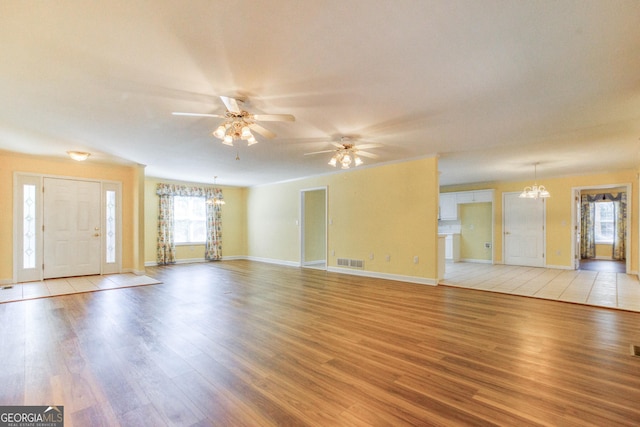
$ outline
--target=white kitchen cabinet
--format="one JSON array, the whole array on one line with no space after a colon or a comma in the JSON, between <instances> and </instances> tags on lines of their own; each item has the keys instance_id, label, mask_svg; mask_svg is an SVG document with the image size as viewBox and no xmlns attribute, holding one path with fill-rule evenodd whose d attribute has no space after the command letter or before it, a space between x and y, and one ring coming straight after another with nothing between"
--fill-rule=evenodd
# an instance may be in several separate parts
<instances>
[{"instance_id":1,"label":"white kitchen cabinet","mask_svg":"<svg viewBox=\"0 0 640 427\"><path fill-rule=\"evenodd\" d=\"M445 238L445 259L450 261L457 262L460 260L460 234L448 234Z\"/></svg>"},{"instance_id":2,"label":"white kitchen cabinet","mask_svg":"<svg viewBox=\"0 0 640 427\"><path fill-rule=\"evenodd\" d=\"M456 200L458 204L467 203L493 202L493 190L478 190L476 191L456 192Z\"/></svg>"},{"instance_id":3,"label":"white kitchen cabinet","mask_svg":"<svg viewBox=\"0 0 640 427\"><path fill-rule=\"evenodd\" d=\"M440 220L457 220L458 218L457 202L455 193L441 193L439 197L440 199Z\"/></svg>"}]
</instances>

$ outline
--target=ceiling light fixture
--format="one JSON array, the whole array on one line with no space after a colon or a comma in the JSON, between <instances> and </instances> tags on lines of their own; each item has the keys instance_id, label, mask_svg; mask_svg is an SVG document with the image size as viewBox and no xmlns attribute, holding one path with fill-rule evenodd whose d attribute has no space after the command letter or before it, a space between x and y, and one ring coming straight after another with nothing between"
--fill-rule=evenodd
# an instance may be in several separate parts
<instances>
[{"instance_id":1,"label":"ceiling light fixture","mask_svg":"<svg viewBox=\"0 0 640 427\"><path fill-rule=\"evenodd\" d=\"M537 165L540 163L534 163L534 185L525 187L523 191L519 196L521 198L530 198L535 199L542 198L546 198L550 197L550 194L543 185L537 185Z\"/></svg>"},{"instance_id":2,"label":"ceiling light fixture","mask_svg":"<svg viewBox=\"0 0 640 427\"><path fill-rule=\"evenodd\" d=\"M217 176L215 176L214 179L214 196L208 199L207 199L206 203L212 205L216 205L221 206L226 204L226 202L225 202L221 191L216 191L217 189L215 188Z\"/></svg>"},{"instance_id":3,"label":"ceiling light fixture","mask_svg":"<svg viewBox=\"0 0 640 427\"><path fill-rule=\"evenodd\" d=\"M348 144L344 143L342 148L338 149L328 163L330 165L336 167L339 163L342 169L349 169L352 165L359 166L364 163L357 154L357 150L353 144Z\"/></svg>"},{"instance_id":4,"label":"ceiling light fixture","mask_svg":"<svg viewBox=\"0 0 640 427\"><path fill-rule=\"evenodd\" d=\"M248 113L242 111L238 113L227 112L226 117L227 117L226 121L219 126L213 131L212 135L222 140L222 143L226 145L233 146L233 142L236 140L245 140L249 146L258 142L252 133L250 127L253 123L252 116Z\"/></svg>"},{"instance_id":5,"label":"ceiling light fixture","mask_svg":"<svg viewBox=\"0 0 640 427\"><path fill-rule=\"evenodd\" d=\"M67 153L71 159L78 161L85 161L90 155L91 154L87 152L73 151L67 151Z\"/></svg>"}]
</instances>

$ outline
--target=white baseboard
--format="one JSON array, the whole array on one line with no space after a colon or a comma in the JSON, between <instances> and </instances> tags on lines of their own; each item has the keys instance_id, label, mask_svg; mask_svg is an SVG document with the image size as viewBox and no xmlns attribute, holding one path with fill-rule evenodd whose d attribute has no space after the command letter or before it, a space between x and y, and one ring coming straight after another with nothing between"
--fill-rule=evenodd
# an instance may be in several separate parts
<instances>
[{"instance_id":1,"label":"white baseboard","mask_svg":"<svg viewBox=\"0 0 640 427\"><path fill-rule=\"evenodd\" d=\"M375 272L364 270L359 270L337 267L328 267L328 271L337 273L354 275L375 278L399 281L427 285L436 286L438 283L438 279L425 278L412 276L408 276L384 273Z\"/></svg>"},{"instance_id":2,"label":"white baseboard","mask_svg":"<svg viewBox=\"0 0 640 427\"><path fill-rule=\"evenodd\" d=\"M250 257L244 257L243 259L254 261L280 265L294 267L300 267L300 263L298 262L291 261L287 261L276 259L258 257L254 257L248 256Z\"/></svg>"},{"instance_id":3,"label":"white baseboard","mask_svg":"<svg viewBox=\"0 0 640 427\"><path fill-rule=\"evenodd\" d=\"M493 264L493 262L492 260L480 259L460 259L459 262L479 263L486 264Z\"/></svg>"},{"instance_id":4,"label":"white baseboard","mask_svg":"<svg viewBox=\"0 0 640 427\"><path fill-rule=\"evenodd\" d=\"M571 266L567 266L551 265L546 265L542 267L545 268L553 269L568 270L573 270L575 269Z\"/></svg>"}]
</instances>

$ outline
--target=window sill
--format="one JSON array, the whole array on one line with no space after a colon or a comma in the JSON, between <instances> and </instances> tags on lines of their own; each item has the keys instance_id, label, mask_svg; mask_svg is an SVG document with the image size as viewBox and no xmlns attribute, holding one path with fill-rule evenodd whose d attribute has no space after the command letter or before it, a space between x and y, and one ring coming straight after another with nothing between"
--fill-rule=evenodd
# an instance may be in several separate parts
<instances>
[{"instance_id":1,"label":"window sill","mask_svg":"<svg viewBox=\"0 0 640 427\"><path fill-rule=\"evenodd\" d=\"M182 242L178 243L175 243L175 246L203 246L207 243L203 242Z\"/></svg>"}]
</instances>

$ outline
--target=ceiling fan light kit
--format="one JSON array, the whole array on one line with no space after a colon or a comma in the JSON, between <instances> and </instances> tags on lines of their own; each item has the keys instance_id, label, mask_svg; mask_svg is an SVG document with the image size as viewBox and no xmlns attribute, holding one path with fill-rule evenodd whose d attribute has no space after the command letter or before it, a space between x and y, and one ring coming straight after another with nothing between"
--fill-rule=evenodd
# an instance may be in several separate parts
<instances>
[{"instance_id":1,"label":"ceiling fan light kit","mask_svg":"<svg viewBox=\"0 0 640 427\"><path fill-rule=\"evenodd\" d=\"M216 128L212 133L213 136L221 140L223 144L233 146L234 141L239 140L245 140L249 146L258 142L252 130L266 138L273 138L277 135L257 124L256 121L295 121L294 115L286 114L259 114L255 115L246 111L241 108L243 101L238 99L222 96L220 97L227 109L224 115L204 113L172 112L172 114L178 116L206 117L223 118L226 120Z\"/></svg>"},{"instance_id":2,"label":"ceiling fan light kit","mask_svg":"<svg viewBox=\"0 0 640 427\"><path fill-rule=\"evenodd\" d=\"M356 154L356 150L354 146L350 144L346 144L340 149L336 150L336 152L330 160L328 164L336 168L338 163L340 164L342 169L349 169L352 165L359 166L363 164L361 158Z\"/></svg>"},{"instance_id":3,"label":"ceiling fan light kit","mask_svg":"<svg viewBox=\"0 0 640 427\"><path fill-rule=\"evenodd\" d=\"M336 167L339 163L342 169L348 169L352 166L359 166L363 164L363 162L360 156L372 158L377 158L377 155L366 151L362 151L362 149L379 147L379 144L365 144L356 146L353 142L353 137L343 136L338 140L341 142L331 142L338 149L332 149L308 153L304 155L312 155L324 153L334 153L328 163L331 166Z\"/></svg>"}]
</instances>

